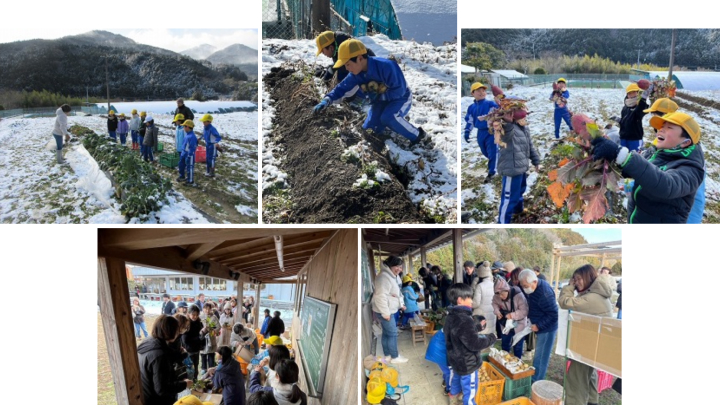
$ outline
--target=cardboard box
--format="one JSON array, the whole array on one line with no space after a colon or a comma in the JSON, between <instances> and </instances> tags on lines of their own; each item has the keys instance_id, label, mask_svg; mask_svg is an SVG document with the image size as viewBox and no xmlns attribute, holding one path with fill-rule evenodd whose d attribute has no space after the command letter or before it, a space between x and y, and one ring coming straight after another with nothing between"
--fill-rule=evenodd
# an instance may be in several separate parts
<instances>
[{"instance_id":1,"label":"cardboard box","mask_svg":"<svg viewBox=\"0 0 720 405\"><path fill-rule=\"evenodd\" d=\"M567 357L619 377L622 377L622 321L614 318L607 318L572 312L569 316L568 324Z\"/></svg>"},{"instance_id":2,"label":"cardboard box","mask_svg":"<svg viewBox=\"0 0 720 405\"><path fill-rule=\"evenodd\" d=\"M194 390L190 392L197 397L203 402L210 402L216 405L219 405L222 401L222 395L220 394L216 394L204 393L197 391Z\"/></svg>"}]
</instances>

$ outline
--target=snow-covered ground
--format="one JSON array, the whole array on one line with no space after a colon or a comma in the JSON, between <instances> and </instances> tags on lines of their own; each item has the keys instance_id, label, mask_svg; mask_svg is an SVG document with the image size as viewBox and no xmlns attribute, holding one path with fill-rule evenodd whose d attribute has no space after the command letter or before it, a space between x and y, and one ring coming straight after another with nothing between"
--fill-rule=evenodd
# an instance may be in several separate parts
<instances>
[{"instance_id":1,"label":"snow-covered ground","mask_svg":"<svg viewBox=\"0 0 720 405\"><path fill-rule=\"evenodd\" d=\"M109 180L99 168L96 162L79 142L71 142L65 156L70 165L56 165L54 152L44 148L52 137L51 133L55 118L14 118L0 121L0 141L4 146L0 151L0 223L126 223L125 218L120 212L120 201L114 197L114 191ZM157 212L152 213L144 223L208 223L205 217L180 193L173 191L168 194L168 202ZM216 116L215 124L225 135L234 139L250 142L257 141L257 112L239 112ZM95 116L72 116L68 118L69 127L76 123L102 134L106 134L106 119ZM244 161L240 159L226 159L227 164L237 164L247 166L248 176L257 181L257 163ZM171 115L156 115L155 120L160 124L170 125ZM238 211L256 215L256 206L238 206ZM159 140L169 146L174 144L174 139L162 135ZM131 218L129 223L140 223L139 218Z\"/></svg>"},{"instance_id":2,"label":"snow-covered ground","mask_svg":"<svg viewBox=\"0 0 720 405\"><path fill-rule=\"evenodd\" d=\"M487 160L481 153L476 140L476 133L473 129L469 144L462 139L461 152L462 169L461 174L462 193L461 200L461 210L472 212L470 223L485 217L496 221L500 199L491 186L482 184L482 180L487 175ZM685 111L694 117L702 129L701 140L705 153L707 177L706 182L706 213L720 201L720 111L700 105L678 97L677 99L701 109L704 114L698 114L692 111ZM553 103L548 99L552 90L548 87L516 87L504 93L509 96L516 96L526 100L530 113L528 118L530 131L536 147L543 158L549 152L554 141ZM610 122L610 117L620 114L623 105L624 89L577 89L570 87L569 109L575 113L583 113L594 119L603 126ZM460 131L461 137L464 132L464 117L469 106L473 101L472 97L462 97L461 102L463 121ZM691 95L720 100L720 90L709 92L684 92ZM654 139L654 133L649 125L649 114L644 118L645 142ZM532 172L528 181L528 194L532 188L533 177L538 175ZM561 125L561 136L568 134L568 128L563 121ZM544 175L553 168L546 168Z\"/></svg>"},{"instance_id":3,"label":"snow-covered ground","mask_svg":"<svg viewBox=\"0 0 720 405\"><path fill-rule=\"evenodd\" d=\"M177 106L175 99L168 101L145 101L123 102L114 102L110 104L118 109L117 113L124 113L129 117L132 110L137 108L138 112L144 111L150 114L168 114L176 110ZM185 105L200 114L217 112L220 107L226 109L231 107L246 108L255 106L255 104L249 101L207 101L203 102L191 100L186 100ZM106 107L107 103L98 103L97 106L102 107ZM199 115L196 119L200 118Z\"/></svg>"},{"instance_id":4,"label":"snow-covered ground","mask_svg":"<svg viewBox=\"0 0 720 405\"><path fill-rule=\"evenodd\" d=\"M412 179L407 188L410 199L420 207L454 221L457 197L457 144L456 105L457 95L456 76L457 66L455 46L436 46L408 41L393 41L382 35L358 38L379 57L395 56L399 61L409 88L413 91L413 104L409 114L411 124L421 126L432 138L438 155L427 159L419 147L408 150L394 141L402 137L396 134L384 143L399 166L407 165ZM321 55L316 57L317 48L314 40L304 40L292 41L268 39L263 41L262 64L263 76L269 73L271 68L279 66L285 62L298 62L302 60L307 64L325 66L331 64L331 60ZM263 189L278 181L283 182L287 175L278 169L279 159L275 146L270 139L274 114L273 101L263 85L263 121L262 125L263 139ZM283 47L282 51L273 55L268 52L270 47ZM417 164L422 158L424 164Z\"/></svg>"}]
</instances>

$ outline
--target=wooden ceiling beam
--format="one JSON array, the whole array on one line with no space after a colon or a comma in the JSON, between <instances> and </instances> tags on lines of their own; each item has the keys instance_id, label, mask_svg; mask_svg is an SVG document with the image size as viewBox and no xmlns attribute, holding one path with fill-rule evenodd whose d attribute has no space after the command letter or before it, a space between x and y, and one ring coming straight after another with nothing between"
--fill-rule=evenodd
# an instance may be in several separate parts
<instances>
[{"instance_id":1,"label":"wooden ceiling beam","mask_svg":"<svg viewBox=\"0 0 720 405\"><path fill-rule=\"evenodd\" d=\"M240 251L212 258L219 262L230 262L239 260L263 258L269 257L271 255L277 257L274 241L272 241L265 245L248 251ZM313 248L313 246L318 247L322 244L323 239L318 240L314 239L300 243L295 243L286 247L285 251L294 252Z\"/></svg>"},{"instance_id":2,"label":"wooden ceiling beam","mask_svg":"<svg viewBox=\"0 0 720 405\"><path fill-rule=\"evenodd\" d=\"M201 244L197 244L189 245L186 249L186 259L191 262L201 257L210 251L214 248L223 242L218 241L214 241L216 242L212 242Z\"/></svg>"},{"instance_id":3,"label":"wooden ceiling beam","mask_svg":"<svg viewBox=\"0 0 720 405\"><path fill-rule=\"evenodd\" d=\"M251 265L255 263L275 258L276 263L277 261L277 255L276 251L271 253L267 253L261 256L242 257L230 260L221 261L221 263L228 265L235 265L239 264L246 265ZM303 254L309 257L312 253L308 254L306 253L316 251L320 247L321 243L318 243L313 245L305 247L296 247L284 252L283 258L291 258Z\"/></svg>"}]
</instances>

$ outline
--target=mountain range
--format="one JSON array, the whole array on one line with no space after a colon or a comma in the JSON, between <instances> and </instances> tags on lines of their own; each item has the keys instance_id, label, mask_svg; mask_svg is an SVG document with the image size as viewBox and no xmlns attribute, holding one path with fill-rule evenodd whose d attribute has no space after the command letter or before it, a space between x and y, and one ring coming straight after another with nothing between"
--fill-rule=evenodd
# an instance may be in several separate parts
<instances>
[{"instance_id":1,"label":"mountain range","mask_svg":"<svg viewBox=\"0 0 720 405\"><path fill-rule=\"evenodd\" d=\"M248 77L238 66L202 61L164 49L138 43L127 37L105 31L92 31L87 33L50 40L37 39L0 44L0 89L19 90L46 90L72 96L85 96L86 90L91 96L106 97L106 68L109 77L111 98L144 98L151 99L188 97L197 92L209 98L233 94ZM257 64L257 51L255 51L254 63ZM256 66L251 75L257 76Z\"/></svg>"}]
</instances>

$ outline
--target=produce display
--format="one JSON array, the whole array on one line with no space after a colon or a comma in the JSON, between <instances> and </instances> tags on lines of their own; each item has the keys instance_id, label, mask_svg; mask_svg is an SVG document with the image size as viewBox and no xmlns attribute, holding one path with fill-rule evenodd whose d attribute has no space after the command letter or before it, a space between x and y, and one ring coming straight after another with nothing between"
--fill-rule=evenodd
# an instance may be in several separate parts
<instances>
[{"instance_id":1,"label":"produce display","mask_svg":"<svg viewBox=\"0 0 720 405\"><path fill-rule=\"evenodd\" d=\"M491 349L490 356L501 364L509 371L514 374L524 372L533 368L515 356L503 350Z\"/></svg>"}]
</instances>

